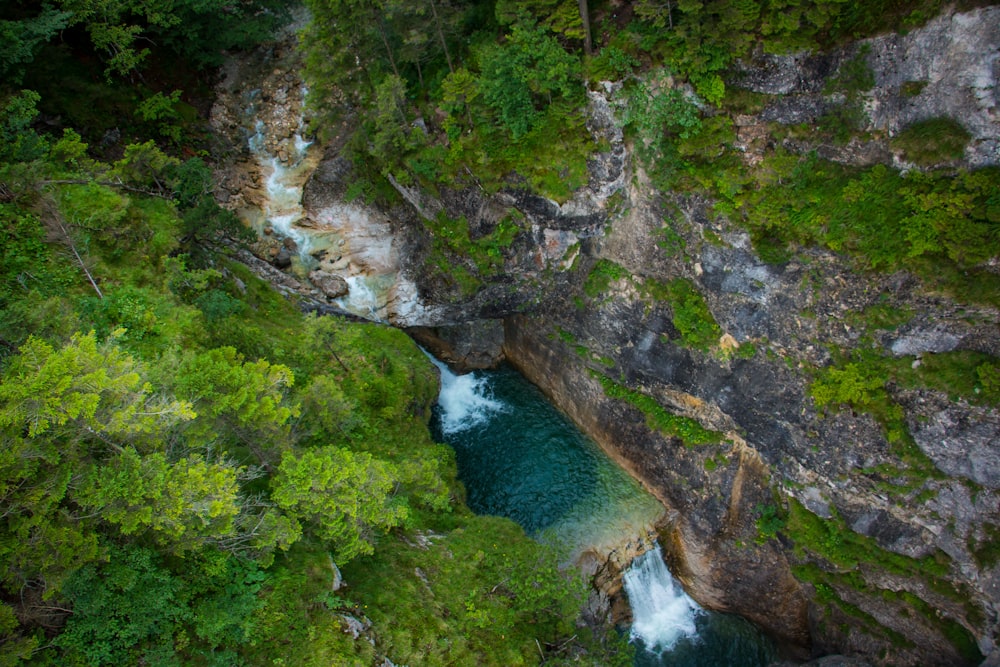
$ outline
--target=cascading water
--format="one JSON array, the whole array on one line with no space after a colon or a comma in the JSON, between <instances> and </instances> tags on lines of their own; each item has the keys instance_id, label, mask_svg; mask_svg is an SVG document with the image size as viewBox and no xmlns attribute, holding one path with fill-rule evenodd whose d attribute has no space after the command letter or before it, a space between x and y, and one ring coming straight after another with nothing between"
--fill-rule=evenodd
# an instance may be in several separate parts
<instances>
[{"instance_id":1,"label":"cascading water","mask_svg":"<svg viewBox=\"0 0 1000 667\"><path fill-rule=\"evenodd\" d=\"M487 378L473 373L458 375L451 372L446 365L431 357L432 361L439 369L441 376L441 386L438 401L441 432L446 436L451 436L487 421L491 415L504 410L507 406L503 403L491 397Z\"/></svg>"},{"instance_id":2,"label":"cascading water","mask_svg":"<svg viewBox=\"0 0 1000 667\"><path fill-rule=\"evenodd\" d=\"M589 548L606 553L625 536L640 536L662 516L664 507L615 464L546 400L539 390L508 366L495 371L455 375L443 364L434 360L441 372L442 386L433 424L440 439L454 447L460 476L466 485L469 506L478 513L505 516L518 522L529 534L560 545L570 560Z\"/></svg>"},{"instance_id":3,"label":"cascading water","mask_svg":"<svg viewBox=\"0 0 1000 667\"><path fill-rule=\"evenodd\" d=\"M660 547L656 547L637 558L623 576L623 585L629 600L633 615L631 638L637 640L648 650L661 653L672 648L679 639L696 636L695 618L703 611L683 590L674 579L665 564Z\"/></svg>"},{"instance_id":4,"label":"cascading water","mask_svg":"<svg viewBox=\"0 0 1000 667\"><path fill-rule=\"evenodd\" d=\"M460 476L467 489L469 507L477 513L505 516L518 522L529 534L563 548L569 561L588 549L606 553L625 538L641 535L661 516L664 508L548 402L540 391L511 368L458 375L431 357L441 372L441 390L433 424L439 438L454 448ZM701 610L671 577L658 546L634 561L623 580L633 611L632 642L637 646L635 665L645 667L685 665L701 667L764 667L776 658L771 643L753 626L741 618Z\"/></svg>"},{"instance_id":5,"label":"cascading water","mask_svg":"<svg viewBox=\"0 0 1000 667\"><path fill-rule=\"evenodd\" d=\"M320 164L323 151L303 137L305 122L299 113L300 105L293 102L305 94L304 89L281 88L264 97L258 89L244 95L247 144L255 159L254 182L260 186L248 189L238 215L263 237L255 252L295 275L302 284L313 287L341 309L367 319L393 322L402 326L412 325L422 312L415 285L399 274L399 263L391 221L379 212L350 202L332 200L322 183L315 189L322 204L313 203L308 212L302 202L307 183ZM275 105L275 99L283 99L286 103ZM346 281L347 293L342 293Z\"/></svg>"},{"instance_id":6,"label":"cascading water","mask_svg":"<svg viewBox=\"0 0 1000 667\"><path fill-rule=\"evenodd\" d=\"M347 295L336 300L337 305L347 311L373 321L381 321L385 319L380 311L384 306L384 300L379 298L379 282L384 281L384 277L378 276L354 275L346 278L349 290Z\"/></svg>"},{"instance_id":7,"label":"cascading water","mask_svg":"<svg viewBox=\"0 0 1000 667\"><path fill-rule=\"evenodd\" d=\"M297 253L296 262L299 273L307 273L318 264L311 254L316 248L316 235L307 232L295 224L304 218L302 203L302 186L309 173L314 169L318 158L311 155L309 149L312 144L298 133L294 134L290 141L284 141L284 160L268 153L264 121L258 120L255 124L255 132L248 140L249 147L258 160L264 180L266 199L263 205L263 220L259 222L259 232L269 225L275 234L294 240Z\"/></svg>"},{"instance_id":8,"label":"cascading water","mask_svg":"<svg viewBox=\"0 0 1000 667\"><path fill-rule=\"evenodd\" d=\"M630 639L637 647L635 666L641 667L763 667L774 662L777 656L772 643L755 627L741 617L704 610L685 593L666 567L660 545L635 559L623 576L623 583L633 614Z\"/></svg>"}]
</instances>

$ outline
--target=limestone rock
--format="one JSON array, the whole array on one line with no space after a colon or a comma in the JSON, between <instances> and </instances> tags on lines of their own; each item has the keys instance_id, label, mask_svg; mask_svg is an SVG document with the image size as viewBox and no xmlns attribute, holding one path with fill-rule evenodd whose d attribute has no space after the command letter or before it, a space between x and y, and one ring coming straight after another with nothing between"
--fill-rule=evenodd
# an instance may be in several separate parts
<instances>
[{"instance_id":1,"label":"limestone rock","mask_svg":"<svg viewBox=\"0 0 1000 667\"><path fill-rule=\"evenodd\" d=\"M868 109L873 127L894 134L915 122L937 117L957 119L972 135L973 141L966 151L966 164L976 167L1000 163L1000 117L997 113L997 68L1000 63L996 45L1000 42L1000 6L990 6L963 13L944 13L921 28L904 35L887 35L866 41L872 46L869 61L873 67L876 82ZM909 96L900 92L908 82L925 82L917 95Z\"/></svg>"},{"instance_id":2,"label":"limestone rock","mask_svg":"<svg viewBox=\"0 0 1000 667\"><path fill-rule=\"evenodd\" d=\"M768 103L759 118L788 125L813 122L842 101L824 93L824 85L844 63L859 55L864 58L874 74L875 86L865 93L864 110L867 116L869 129L893 136L914 123L943 116L959 121L973 136L962 163L973 168L1000 163L1000 116L997 112L997 68L1000 61L996 46L1000 41L1000 7L990 6L963 13L945 12L922 27L904 34L891 34L875 37L827 54L800 53L788 55L760 54L737 66L731 78L731 85L779 97ZM833 146L789 145L790 149L806 152L817 149L828 159L865 166L885 159L888 145L882 142L845 150ZM920 84L918 93L909 92L908 84Z\"/></svg>"},{"instance_id":3,"label":"limestone rock","mask_svg":"<svg viewBox=\"0 0 1000 667\"><path fill-rule=\"evenodd\" d=\"M281 247L273 259L274 265L282 269L290 267L292 263L292 254L287 247Z\"/></svg>"},{"instance_id":4,"label":"limestone rock","mask_svg":"<svg viewBox=\"0 0 1000 667\"><path fill-rule=\"evenodd\" d=\"M459 372L471 370L496 367L503 359L503 326L498 320L483 320L454 326L430 328L426 327L414 327L407 330L410 335L437 358L443 361Z\"/></svg>"},{"instance_id":5,"label":"limestone rock","mask_svg":"<svg viewBox=\"0 0 1000 667\"><path fill-rule=\"evenodd\" d=\"M339 298L349 293L349 286L346 280L342 276L324 271L319 270L315 270L309 273L309 280L321 290L328 298L333 299Z\"/></svg>"},{"instance_id":6,"label":"limestone rock","mask_svg":"<svg viewBox=\"0 0 1000 667\"><path fill-rule=\"evenodd\" d=\"M360 620L353 616L343 613L340 617L343 624L343 628L344 632L351 635L353 639L357 639L369 630L371 626L367 619Z\"/></svg>"},{"instance_id":7,"label":"limestone rock","mask_svg":"<svg viewBox=\"0 0 1000 667\"><path fill-rule=\"evenodd\" d=\"M982 486L992 489L1000 489L1000 413L993 409L974 406L953 404L944 397L925 392L910 405L920 409L914 413L926 415L926 419L914 419L910 425L913 438L924 453L933 460L936 466L949 475L967 478Z\"/></svg>"}]
</instances>

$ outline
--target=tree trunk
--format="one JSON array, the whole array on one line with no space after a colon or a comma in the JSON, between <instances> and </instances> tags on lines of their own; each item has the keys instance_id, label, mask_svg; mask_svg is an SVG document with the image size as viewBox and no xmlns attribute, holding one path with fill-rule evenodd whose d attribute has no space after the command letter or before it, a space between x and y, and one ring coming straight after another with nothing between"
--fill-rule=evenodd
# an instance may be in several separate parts
<instances>
[{"instance_id":1,"label":"tree trunk","mask_svg":"<svg viewBox=\"0 0 1000 667\"><path fill-rule=\"evenodd\" d=\"M445 54L450 73L454 73L454 69L453 64L441 26L441 23L436 8L436 4L435 0L428 0L433 14L436 31Z\"/></svg>"},{"instance_id":2,"label":"tree trunk","mask_svg":"<svg viewBox=\"0 0 1000 667\"><path fill-rule=\"evenodd\" d=\"M399 71L396 64L392 49L385 31L384 23L381 16L375 18L379 34L382 40L385 49L393 72L396 76L401 78Z\"/></svg>"},{"instance_id":3,"label":"tree trunk","mask_svg":"<svg viewBox=\"0 0 1000 667\"><path fill-rule=\"evenodd\" d=\"M591 56L593 50L589 17L588 0L578 0L579 11L581 17L584 35L584 50L586 55Z\"/></svg>"}]
</instances>

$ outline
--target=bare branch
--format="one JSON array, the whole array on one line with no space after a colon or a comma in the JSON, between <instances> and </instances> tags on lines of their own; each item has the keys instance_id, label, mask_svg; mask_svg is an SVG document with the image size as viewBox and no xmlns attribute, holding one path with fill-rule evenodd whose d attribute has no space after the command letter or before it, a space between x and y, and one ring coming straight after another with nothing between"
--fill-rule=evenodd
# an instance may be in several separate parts
<instances>
[{"instance_id":1,"label":"bare branch","mask_svg":"<svg viewBox=\"0 0 1000 667\"><path fill-rule=\"evenodd\" d=\"M144 195L156 197L167 200L172 200L175 193L167 189L159 180L154 177L157 183L158 189L142 188L127 185L119 179L114 181L97 181L89 179L61 179L40 181L38 185L84 185L95 184L110 187Z\"/></svg>"},{"instance_id":2,"label":"bare branch","mask_svg":"<svg viewBox=\"0 0 1000 667\"><path fill-rule=\"evenodd\" d=\"M66 227L58 207L51 197L45 197L43 207L43 221L50 232L54 234L55 238L69 248L98 296L103 300L104 297L93 276L87 267Z\"/></svg>"}]
</instances>

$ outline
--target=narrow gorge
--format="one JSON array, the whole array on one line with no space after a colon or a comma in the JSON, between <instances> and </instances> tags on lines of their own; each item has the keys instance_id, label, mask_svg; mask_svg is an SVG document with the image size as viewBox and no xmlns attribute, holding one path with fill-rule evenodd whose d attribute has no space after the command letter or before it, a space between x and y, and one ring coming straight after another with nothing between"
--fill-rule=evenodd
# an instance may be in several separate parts
<instances>
[{"instance_id":1,"label":"narrow gorge","mask_svg":"<svg viewBox=\"0 0 1000 667\"><path fill-rule=\"evenodd\" d=\"M595 149L587 163L587 183L557 203L513 182L502 187L423 185L387 176L396 194L377 197L358 189L357 166L342 154L352 118L302 155L304 82L298 77L297 53L288 41L234 63L219 87L213 125L227 140L230 159L221 163L218 199L263 233L250 264L308 309L352 314L398 326L454 369L489 368L505 359L531 382L666 508L656 528L669 567L700 606L744 616L773 637L790 660L840 654L896 665L997 664L998 638L1000 488L1000 431L995 376L1000 348L1000 310L972 288L996 289L997 256L965 261L959 275L935 275L859 252L860 242L836 233L835 208L875 198L860 214L880 225L879 193L929 169L994 168L1000 163L1000 117L996 114L1000 8L992 6L961 13L950 10L905 34L881 35L823 53L757 54L728 69L726 83L735 100L705 115L730 131L734 170L757 173L759 198L733 185L731 197L664 188L640 156L643 138L622 134L627 102L621 82L604 81L587 90L586 130ZM960 154L925 163L900 142L908 128L941 119L960 124L966 137ZM310 169L300 182L301 209L287 228L269 210L269 176L304 161ZM767 188L812 179L843 183L821 199L768 200ZM842 140L807 130L838 114L852 114L860 129ZM674 86L666 72L644 73L650 91ZM920 255L916 216L909 233L911 258ZM988 219L997 225L997 194L987 192ZM790 220L791 232L775 231L778 215ZM932 198L916 184L905 196Z\"/></svg>"}]
</instances>

